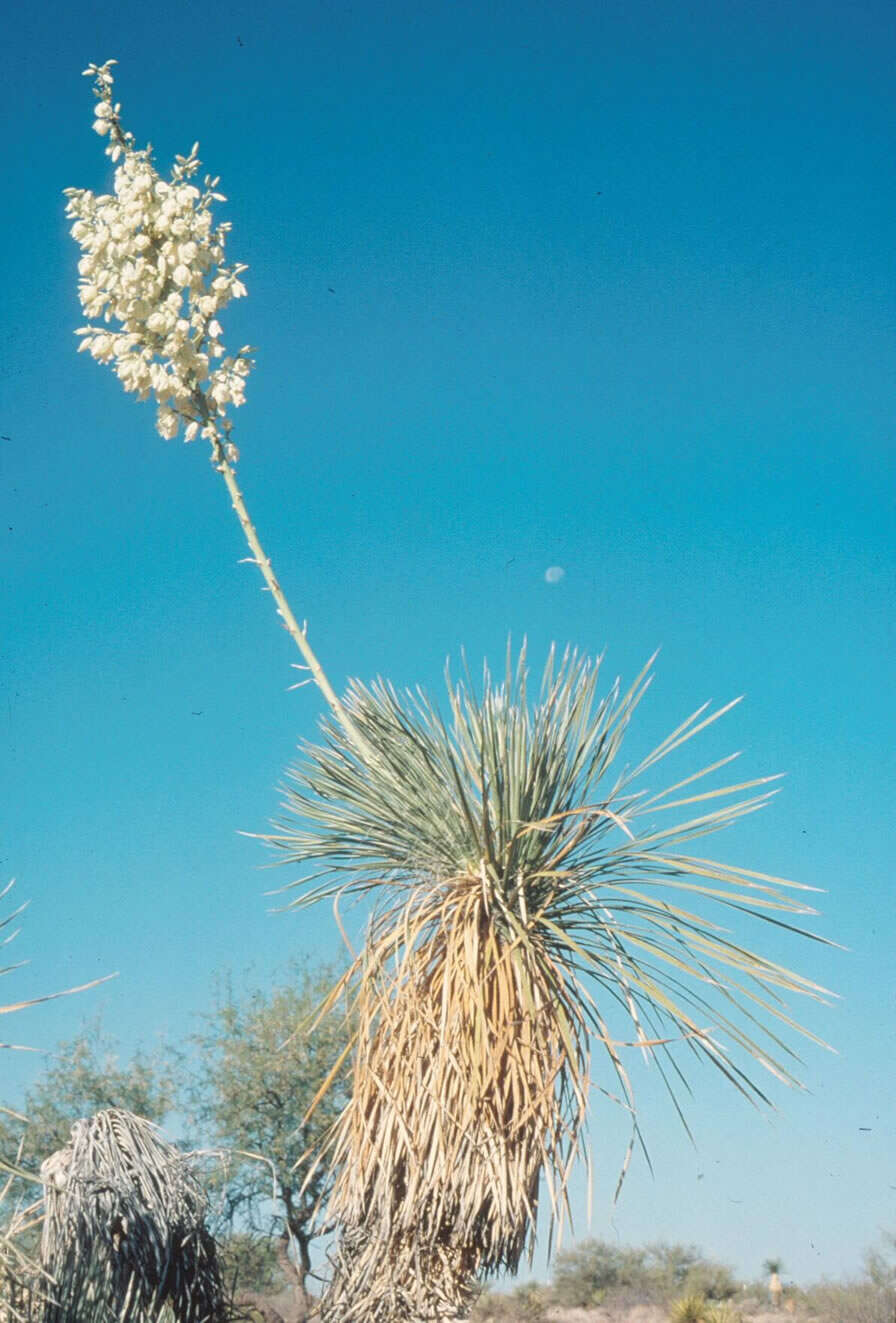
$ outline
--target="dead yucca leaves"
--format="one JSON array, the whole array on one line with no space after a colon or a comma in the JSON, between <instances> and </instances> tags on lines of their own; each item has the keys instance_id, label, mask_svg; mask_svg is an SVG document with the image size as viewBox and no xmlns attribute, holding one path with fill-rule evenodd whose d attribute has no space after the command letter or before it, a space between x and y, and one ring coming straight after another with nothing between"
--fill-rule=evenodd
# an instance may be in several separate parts
<instances>
[{"instance_id":1,"label":"dead yucca leaves","mask_svg":"<svg viewBox=\"0 0 896 1323\"><path fill-rule=\"evenodd\" d=\"M506 1267L514 1271L534 1229L542 1172L561 1198L585 1111L587 1066L580 1046L587 1036L576 1004L569 1004L558 972L532 964L540 957L518 938L502 939L490 914L488 889L479 877L456 879L424 900L402 931L400 945L388 934L369 944L358 996L359 1022L352 1097L322 1158L338 1172L328 1207L329 1218L361 1233L339 1263L325 1302L328 1319L414 1319L455 1315L479 1275ZM557 999L544 1000L545 988L557 987Z\"/></svg>"},{"instance_id":2,"label":"dead yucca leaves","mask_svg":"<svg viewBox=\"0 0 896 1323\"><path fill-rule=\"evenodd\" d=\"M541 1171L565 1174L585 1108L585 1059L575 1046L584 1039L584 1026L548 956L530 949L519 936L506 938L497 931L481 878L455 879L409 917L397 952L394 936L374 940L358 992L359 1025L353 1096L337 1127L329 1159L339 1172L329 1205L330 1214L346 1226L364 1225L369 1218L386 1236L413 1237L421 1243L440 1244L449 1226L454 1245L474 1247L476 1270L517 1266L535 1215ZM544 997L552 986L558 996Z\"/></svg>"},{"instance_id":3,"label":"dead yucca leaves","mask_svg":"<svg viewBox=\"0 0 896 1323\"><path fill-rule=\"evenodd\" d=\"M227 1314L215 1243L205 1225L207 1198L186 1157L161 1138L155 1125L122 1109L108 1109L75 1123L70 1144L47 1159L40 1169L46 1192L46 1209L41 1240L41 1265L49 1283L41 1323L153 1323L165 1311L178 1323L216 1323Z\"/></svg>"},{"instance_id":4,"label":"dead yucca leaves","mask_svg":"<svg viewBox=\"0 0 896 1323\"><path fill-rule=\"evenodd\" d=\"M14 1188L15 1176L10 1172L0 1186L0 1319L5 1323L27 1323L34 1315L44 1285L39 1268L27 1252L28 1233L32 1233L40 1221L41 1205L39 1200L29 1203L16 1196ZM20 1150L16 1155L17 1162L21 1157Z\"/></svg>"},{"instance_id":5,"label":"dead yucca leaves","mask_svg":"<svg viewBox=\"0 0 896 1323\"><path fill-rule=\"evenodd\" d=\"M356 988L360 1018L352 1097L326 1156L340 1171L328 1211L354 1238L344 1269L356 1275L359 1301L383 1266L416 1263L419 1314L438 1313L419 1256L439 1256L457 1266L457 1301L464 1295L466 1274L516 1267L532 1233L542 1177L556 1218L562 1213L568 1175L582 1135L590 1047L606 1052L622 1103L635 1114L621 1043L628 1040L654 1059L673 1098L682 1074L673 1053L680 1046L718 1067L735 1087L755 1100L766 1096L737 1060L738 1050L789 1083L795 1054L779 1037L780 1026L802 1032L784 1006L785 993L821 997L823 989L746 949L692 906L707 902L793 929L793 917L815 912L788 894L795 884L683 854L678 847L764 805L771 777L700 791L694 784L731 761L725 758L654 794L633 788L635 780L729 709L698 709L634 769L610 776L625 730L649 680L646 668L629 691L596 698L599 665L572 655L548 664L537 701L528 703L525 657L496 685L486 673L480 698L469 681L449 688L452 721L446 723L423 693L400 695L386 683L351 686L346 705L359 740L331 720L324 723L325 745L309 748L287 791L291 817L271 839L293 861L318 862L297 905L346 895L376 900L367 947L346 979ZM337 1279L332 1290L350 1301L351 1284ZM663 813L680 810L674 826L660 826Z\"/></svg>"}]
</instances>

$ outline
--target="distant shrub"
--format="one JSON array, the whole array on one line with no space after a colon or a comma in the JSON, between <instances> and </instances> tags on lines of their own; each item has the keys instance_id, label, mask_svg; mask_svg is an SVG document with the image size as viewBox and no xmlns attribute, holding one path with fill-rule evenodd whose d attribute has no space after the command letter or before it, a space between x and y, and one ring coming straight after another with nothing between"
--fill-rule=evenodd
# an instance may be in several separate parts
<instances>
[{"instance_id":1,"label":"distant shrub","mask_svg":"<svg viewBox=\"0 0 896 1323\"><path fill-rule=\"evenodd\" d=\"M814 1318L830 1323L893 1323L896 1306L896 1290L886 1285L880 1285L871 1279L857 1282L837 1283L821 1283L810 1287L800 1295L803 1308Z\"/></svg>"},{"instance_id":2,"label":"distant shrub","mask_svg":"<svg viewBox=\"0 0 896 1323\"><path fill-rule=\"evenodd\" d=\"M225 1237L218 1241L219 1257L223 1277L229 1288L233 1289L237 1295L244 1292L270 1293L283 1289L287 1283L279 1264L271 1238L238 1231Z\"/></svg>"},{"instance_id":3,"label":"distant shrub","mask_svg":"<svg viewBox=\"0 0 896 1323\"><path fill-rule=\"evenodd\" d=\"M693 1269L706 1261L696 1246L676 1243L656 1242L646 1246L645 1258L654 1279L664 1287L673 1288L681 1287Z\"/></svg>"},{"instance_id":4,"label":"distant shrub","mask_svg":"<svg viewBox=\"0 0 896 1323\"><path fill-rule=\"evenodd\" d=\"M867 1250L864 1263L865 1273L870 1282L881 1289L896 1292L896 1234L888 1232L883 1234L881 1247Z\"/></svg>"},{"instance_id":5,"label":"distant shrub","mask_svg":"<svg viewBox=\"0 0 896 1323\"><path fill-rule=\"evenodd\" d=\"M557 1303L566 1307L589 1307L609 1303L622 1306L645 1302L666 1305L683 1296L701 1296L704 1300L719 1301L731 1298L737 1292L737 1285L729 1267L702 1256L696 1247L661 1242L642 1248L620 1247L601 1240L586 1240L572 1250L558 1254L553 1273L553 1295Z\"/></svg>"},{"instance_id":6,"label":"distant shrub","mask_svg":"<svg viewBox=\"0 0 896 1323\"><path fill-rule=\"evenodd\" d=\"M702 1294L708 1301L727 1301L737 1294L738 1286L730 1269L726 1265L709 1260L700 1259L689 1268L684 1280L684 1286L687 1293L694 1294Z\"/></svg>"},{"instance_id":7,"label":"distant shrub","mask_svg":"<svg viewBox=\"0 0 896 1323\"><path fill-rule=\"evenodd\" d=\"M509 1292L501 1293L486 1288L477 1299L471 1311L472 1323L542 1323L546 1317L547 1293L544 1287L531 1283L517 1286Z\"/></svg>"},{"instance_id":8,"label":"distant shrub","mask_svg":"<svg viewBox=\"0 0 896 1323\"><path fill-rule=\"evenodd\" d=\"M566 1307L589 1307L602 1303L608 1291L616 1291L621 1287L633 1285L637 1279L643 1276L646 1251L641 1249L626 1249L599 1240L589 1239L572 1249L558 1254L553 1271L553 1293L557 1303Z\"/></svg>"}]
</instances>

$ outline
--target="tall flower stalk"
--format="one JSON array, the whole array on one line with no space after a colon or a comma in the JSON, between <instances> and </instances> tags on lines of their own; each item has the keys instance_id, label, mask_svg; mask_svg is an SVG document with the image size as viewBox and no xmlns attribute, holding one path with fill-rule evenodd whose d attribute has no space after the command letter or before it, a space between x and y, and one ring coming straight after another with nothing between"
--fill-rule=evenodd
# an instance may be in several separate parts
<instances>
[{"instance_id":1,"label":"tall flower stalk","mask_svg":"<svg viewBox=\"0 0 896 1323\"><path fill-rule=\"evenodd\" d=\"M122 126L120 103L113 101L113 59L101 65L90 64L83 74L94 79L94 130L108 141L104 152L115 165L113 194L98 195L87 189L65 189L72 234L83 250L79 265L79 298L90 323L79 328L80 350L111 366L126 390L157 405L156 427L163 439L204 439L210 443L212 463L222 477L252 555L275 601L279 617L302 654L306 668L352 742L364 745L308 642L306 625L299 625L264 550L237 482L235 468L239 456L228 411L244 404L246 381L253 365L252 346L245 345L232 355L225 348L219 315L231 300L245 296L245 264L224 262L229 222L213 223L212 203L227 201L217 189L219 179L205 174L201 190L194 181L201 166L196 142L187 156L177 156L168 181L157 173L150 144L138 150L134 136Z\"/></svg>"}]
</instances>

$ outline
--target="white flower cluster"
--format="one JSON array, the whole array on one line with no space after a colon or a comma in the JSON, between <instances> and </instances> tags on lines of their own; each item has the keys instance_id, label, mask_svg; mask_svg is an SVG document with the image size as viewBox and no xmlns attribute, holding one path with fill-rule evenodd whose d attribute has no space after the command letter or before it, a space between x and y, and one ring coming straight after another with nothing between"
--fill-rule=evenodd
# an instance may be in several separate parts
<instances>
[{"instance_id":1,"label":"white flower cluster","mask_svg":"<svg viewBox=\"0 0 896 1323\"><path fill-rule=\"evenodd\" d=\"M177 156L169 181L162 180L153 165L151 146L137 151L133 136L120 127L120 105L112 103L112 61L83 71L95 79L95 131L110 139L105 153L115 162L114 195L96 195L89 190L67 189L67 215L75 220L70 231L81 247L79 294L85 314L105 324L79 327L80 346L98 361L110 363L127 391L134 391L142 401L152 396L158 404L157 429L166 440L175 438L183 423L187 442L200 435L212 442L213 458L237 459L225 410L244 404L246 379L252 366L250 345L231 356L226 355L218 315L229 301L247 293L241 278L245 265L224 266L224 246L230 223L212 224L211 202L227 200L215 190L219 180L205 176L203 192L191 182L200 167L196 143L187 157Z\"/></svg>"}]
</instances>

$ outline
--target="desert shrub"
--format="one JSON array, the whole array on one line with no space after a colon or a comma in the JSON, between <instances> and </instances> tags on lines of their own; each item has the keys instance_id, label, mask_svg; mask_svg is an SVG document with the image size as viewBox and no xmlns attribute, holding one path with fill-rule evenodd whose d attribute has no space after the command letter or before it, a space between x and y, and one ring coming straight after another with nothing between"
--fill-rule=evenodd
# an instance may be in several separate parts
<instances>
[{"instance_id":1,"label":"desert shrub","mask_svg":"<svg viewBox=\"0 0 896 1323\"><path fill-rule=\"evenodd\" d=\"M825 1282L809 1287L802 1295L805 1310L814 1318L827 1323L893 1323L896 1306L896 1289L879 1285L872 1280L842 1283Z\"/></svg>"},{"instance_id":2,"label":"desert shrub","mask_svg":"<svg viewBox=\"0 0 896 1323\"><path fill-rule=\"evenodd\" d=\"M485 1288L473 1306L471 1312L472 1323L542 1323L546 1316L548 1294L544 1287L534 1283L520 1285L505 1294Z\"/></svg>"},{"instance_id":3,"label":"desert shrub","mask_svg":"<svg viewBox=\"0 0 896 1323\"><path fill-rule=\"evenodd\" d=\"M219 1258L223 1280L238 1295L244 1292L270 1293L282 1290L287 1284L278 1260L275 1247L270 1237L263 1237L247 1232L234 1232L218 1241Z\"/></svg>"},{"instance_id":4,"label":"desert shrub","mask_svg":"<svg viewBox=\"0 0 896 1323\"><path fill-rule=\"evenodd\" d=\"M648 1246L643 1257L643 1273L639 1283L644 1297L660 1304L667 1304L681 1296L702 1296L709 1301L728 1300L736 1294L738 1287L731 1270L727 1265L705 1257L696 1246L660 1242Z\"/></svg>"},{"instance_id":5,"label":"desert shrub","mask_svg":"<svg viewBox=\"0 0 896 1323\"><path fill-rule=\"evenodd\" d=\"M557 1303L566 1307L589 1307L602 1303L610 1292L617 1293L625 1287L637 1287L644 1279L646 1251L616 1246L601 1240L589 1239L570 1250L558 1254L553 1271L553 1294Z\"/></svg>"},{"instance_id":6,"label":"desert shrub","mask_svg":"<svg viewBox=\"0 0 896 1323\"><path fill-rule=\"evenodd\" d=\"M729 1300L738 1292L738 1286L730 1268L724 1264L706 1259L700 1258L690 1266L684 1280L685 1293L703 1295L708 1301L717 1302Z\"/></svg>"},{"instance_id":7,"label":"desert shrub","mask_svg":"<svg viewBox=\"0 0 896 1323\"><path fill-rule=\"evenodd\" d=\"M738 1289L737 1295L739 1308L746 1314L762 1312L767 1311L769 1303L768 1282L763 1278L742 1283ZM793 1288L789 1288L787 1292L788 1298L796 1298L799 1293Z\"/></svg>"},{"instance_id":8,"label":"desert shrub","mask_svg":"<svg viewBox=\"0 0 896 1323\"><path fill-rule=\"evenodd\" d=\"M888 1232L883 1235L880 1247L871 1249L866 1252L864 1263L865 1275L871 1283L881 1289L896 1292L896 1234Z\"/></svg>"},{"instance_id":9,"label":"desert shrub","mask_svg":"<svg viewBox=\"0 0 896 1323\"><path fill-rule=\"evenodd\" d=\"M667 1305L681 1297L698 1296L711 1302L730 1299L737 1292L737 1285L729 1268L702 1255L696 1247L662 1242L642 1248L621 1247L598 1240L588 1240L571 1250L558 1255L553 1275L554 1297L557 1303L569 1307L590 1307L604 1302L619 1307L646 1302Z\"/></svg>"},{"instance_id":10,"label":"desert shrub","mask_svg":"<svg viewBox=\"0 0 896 1323\"><path fill-rule=\"evenodd\" d=\"M696 1246L676 1243L657 1242L647 1246L644 1256L644 1265L652 1285L660 1296L670 1299L681 1294L690 1294L685 1285L689 1277L699 1266L708 1262L702 1256Z\"/></svg>"}]
</instances>

